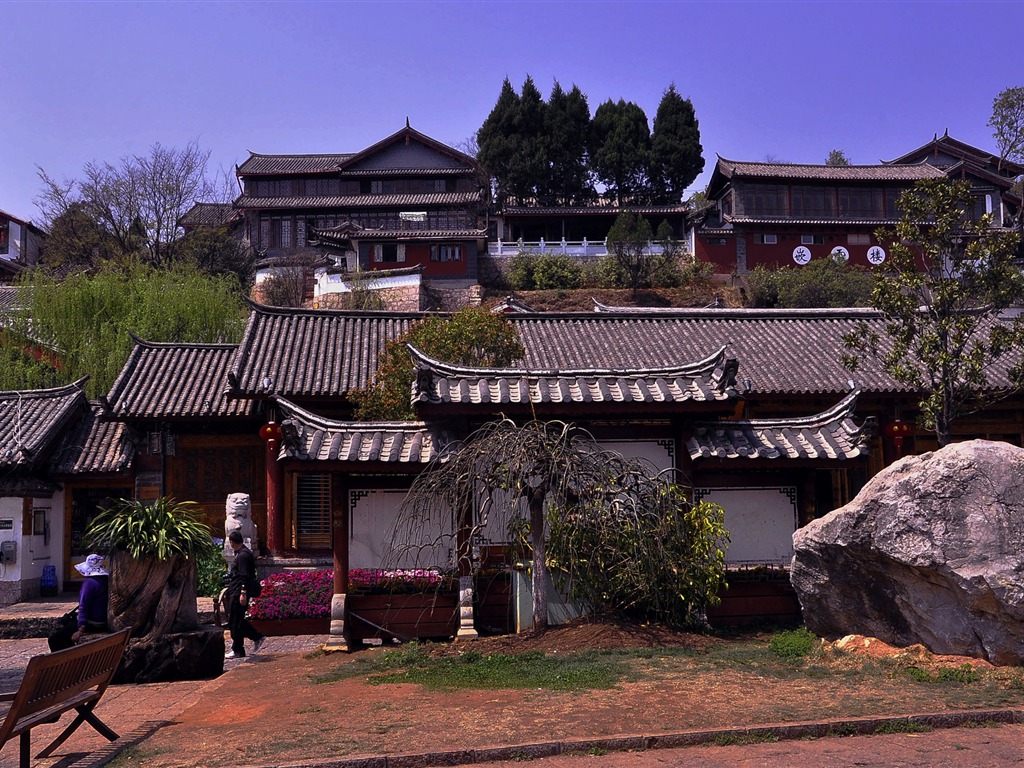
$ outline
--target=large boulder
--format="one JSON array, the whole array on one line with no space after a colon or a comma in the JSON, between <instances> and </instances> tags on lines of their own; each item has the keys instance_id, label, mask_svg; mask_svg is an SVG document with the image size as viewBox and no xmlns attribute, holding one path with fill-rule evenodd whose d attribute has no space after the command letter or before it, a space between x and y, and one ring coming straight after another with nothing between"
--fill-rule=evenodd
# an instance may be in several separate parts
<instances>
[{"instance_id":1,"label":"large boulder","mask_svg":"<svg viewBox=\"0 0 1024 768\"><path fill-rule=\"evenodd\" d=\"M796 531L791 579L801 604L806 626L815 634L833 639L848 634L870 635L898 647L921 643L936 654L970 655L998 664L1021 664L1024 659L1024 450L1005 443L978 440L950 445L938 451L902 459L875 476L850 503Z\"/></svg>"}]
</instances>

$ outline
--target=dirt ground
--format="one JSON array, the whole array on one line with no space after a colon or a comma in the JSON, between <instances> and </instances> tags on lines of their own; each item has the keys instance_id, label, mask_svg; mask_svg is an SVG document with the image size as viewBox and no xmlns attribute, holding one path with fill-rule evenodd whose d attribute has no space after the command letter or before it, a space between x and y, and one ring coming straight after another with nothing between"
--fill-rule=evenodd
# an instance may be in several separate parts
<instances>
[{"instance_id":1,"label":"dirt ground","mask_svg":"<svg viewBox=\"0 0 1024 768\"><path fill-rule=\"evenodd\" d=\"M985 663L958 657L934 657L922 648L903 651L861 637L846 643L844 667L824 668L819 675L767 676L737 660L714 670L691 668L701 654L674 655L655 674L644 674L644 660L636 660L636 671L610 690L563 692L527 689L432 692L410 684L368 684L364 675L325 684L313 684L311 677L387 650L373 648L349 654L266 654L237 668L215 698L203 700L133 750L129 764L154 768L267 764L280 761L547 742L562 739L640 734L652 735L731 726L977 708L1018 707L1024 704L1024 688L1020 670L996 670ZM431 646L432 654L544 652L554 654L586 650L683 647L697 651L737 643L735 639L674 632L666 629L607 623L580 622L536 635L505 636ZM984 673L981 681L967 685L914 683L903 675L856 675L843 672L860 653L869 659L898 658L900 664L931 670L970 664Z\"/></svg>"}]
</instances>

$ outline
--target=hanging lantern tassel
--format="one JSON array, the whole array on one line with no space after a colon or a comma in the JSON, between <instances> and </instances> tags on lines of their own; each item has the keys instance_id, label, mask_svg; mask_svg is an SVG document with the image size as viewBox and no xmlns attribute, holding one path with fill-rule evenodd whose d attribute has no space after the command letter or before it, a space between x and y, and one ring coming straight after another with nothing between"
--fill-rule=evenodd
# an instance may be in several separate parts
<instances>
[{"instance_id":1,"label":"hanging lantern tassel","mask_svg":"<svg viewBox=\"0 0 1024 768\"><path fill-rule=\"evenodd\" d=\"M259 431L260 437L266 441L277 441L281 439L281 432L278 424L274 422L268 422L261 427Z\"/></svg>"},{"instance_id":2,"label":"hanging lantern tassel","mask_svg":"<svg viewBox=\"0 0 1024 768\"><path fill-rule=\"evenodd\" d=\"M887 425L886 430L887 435L892 438L897 455L902 455L904 438L909 436L911 431L911 427L909 423L897 419Z\"/></svg>"}]
</instances>

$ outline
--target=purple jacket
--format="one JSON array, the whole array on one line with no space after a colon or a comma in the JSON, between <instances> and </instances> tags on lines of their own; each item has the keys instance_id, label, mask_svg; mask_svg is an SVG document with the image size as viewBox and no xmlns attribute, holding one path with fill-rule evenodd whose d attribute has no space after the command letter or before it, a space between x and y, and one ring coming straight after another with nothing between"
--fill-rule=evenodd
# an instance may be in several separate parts
<instances>
[{"instance_id":1,"label":"purple jacket","mask_svg":"<svg viewBox=\"0 0 1024 768\"><path fill-rule=\"evenodd\" d=\"M79 603L79 608L77 621L80 628L85 626L87 622L105 624L107 620L108 590L108 577L102 576L91 576L85 578L81 587Z\"/></svg>"}]
</instances>

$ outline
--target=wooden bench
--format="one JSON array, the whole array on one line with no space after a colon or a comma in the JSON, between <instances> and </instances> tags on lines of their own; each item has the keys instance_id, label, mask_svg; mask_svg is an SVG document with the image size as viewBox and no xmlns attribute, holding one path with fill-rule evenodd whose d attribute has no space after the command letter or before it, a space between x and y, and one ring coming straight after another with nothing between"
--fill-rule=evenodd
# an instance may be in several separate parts
<instances>
[{"instance_id":1,"label":"wooden bench","mask_svg":"<svg viewBox=\"0 0 1024 768\"><path fill-rule=\"evenodd\" d=\"M130 628L50 654L31 657L17 692L0 693L0 715L4 716L0 731L0 748L16 736L20 736L20 768L29 768L31 729L41 724L55 722L66 712L75 709L78 715L61 734L36 757L43 758L49 756L85 721L111 742L119 737L92 712L114 676L128 643Z\"/></svg>"}]
</instances>

